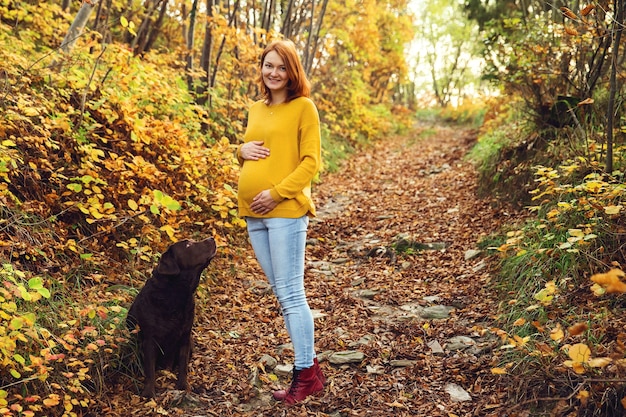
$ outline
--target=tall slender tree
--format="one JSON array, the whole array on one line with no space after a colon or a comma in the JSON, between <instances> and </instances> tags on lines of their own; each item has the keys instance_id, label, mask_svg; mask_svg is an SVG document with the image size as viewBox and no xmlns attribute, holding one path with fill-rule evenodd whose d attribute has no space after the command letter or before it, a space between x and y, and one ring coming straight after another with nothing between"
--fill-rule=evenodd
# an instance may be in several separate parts
<instances>
[{"instance_id":1,"label":"tall slender tree","mask_svg":"<svg viewBox=\"0 0 626 417\"><path fill-rule=\"evenodd\" d=\"M207 0L206 5L206 16L205 35L202 49L202 53L200 61L200 65L205 75L201 80L201 84L197 90L197 100L199 104L205 104L208 102L210 107L209 83L212 78L211 73L211 65L213 41L213 28L214 0Z\"/></svg>"},{"instance_id":2,"label":"tall slender tree","mask_svg":"<svg viewBox=\"0 0 626 417\"><path fill-rule=\"evenodd\" d=\"M195 39L195 29L197 8L198 4L198 0L193 0L191 10L189 14L189 27L186 39L187 54L186 59L186 64L185 68L187 73L187 83L189 91L193 91L193 86L194 80L191 71L193 67L193 51Z\"/></svg>"},{"instance_id":3,"label":"tall slender tree","mask_svg":"<svg viewBox=\"0 0 626 417\"><path fill-rule=\"evenodd\" d=\"M614 0L615 17L613 21L613 28L611 36L613 40L612 44L611 65L609 85L609 95L607 113L606 117L607 121L606 131L607 141L606 168L607 172L612 173L613 169L613 152L615 109L615 102L619 89L617 79L618 66L620 61L620 49L622 34L624 30L626 11L626 0Z\"/></svg>"},{"instance_id":4,"label":"tall slender tree","mask_svg":"<svg viewBox=\"0 0 626 417\"><path fill-rule=\"evenodd\" d=\"M98 0L93 1L83 1L83 2L79 10L71 24L66 35L61 43L60 48L64 53L70 53L74 47L78 38L80 37L88 21L92 11L98 5Z\"/></svg>"}]
</instances>

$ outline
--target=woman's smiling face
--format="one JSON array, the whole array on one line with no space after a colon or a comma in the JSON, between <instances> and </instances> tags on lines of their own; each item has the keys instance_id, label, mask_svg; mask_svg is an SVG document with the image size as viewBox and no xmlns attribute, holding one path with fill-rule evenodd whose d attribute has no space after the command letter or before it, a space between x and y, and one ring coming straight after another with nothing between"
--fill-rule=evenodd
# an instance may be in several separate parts
<instances>
[{"instance_id":1,"label":"woman's smiling face","mask_svg":"<svg viewBox=\"0 0 626 417\"><path fill-rule=\"evenodd\" d=\"M285 90L288 82L288 77L287 70L281 57L276 51L271 51L266 54L263 62L262 71L263 81L267 88L274 94Z\"/></svg>"}]
</instances>

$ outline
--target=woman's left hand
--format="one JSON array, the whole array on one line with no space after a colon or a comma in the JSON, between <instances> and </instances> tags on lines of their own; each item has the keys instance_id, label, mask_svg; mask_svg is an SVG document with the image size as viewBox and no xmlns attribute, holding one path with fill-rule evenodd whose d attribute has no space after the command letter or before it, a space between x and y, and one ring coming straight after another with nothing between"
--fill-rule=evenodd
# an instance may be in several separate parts
<instances>
[{"instance_id":1,"label":"woman's left hand","mask_svg":"<svg viewBox=\"0 0 626 417\"><path fill-rule=\"evenodd\" d=\"M268 213L274 209L278 204L272 198L269 190L264 190L255 196L250 207L252 211L258 214L264 215Z\"/></svg>"}]
</instances>

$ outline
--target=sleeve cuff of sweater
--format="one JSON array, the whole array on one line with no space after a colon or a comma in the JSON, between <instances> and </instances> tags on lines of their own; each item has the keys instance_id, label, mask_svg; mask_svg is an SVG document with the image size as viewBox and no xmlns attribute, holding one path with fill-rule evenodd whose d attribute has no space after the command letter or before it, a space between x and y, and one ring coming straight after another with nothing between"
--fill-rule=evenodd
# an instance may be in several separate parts
<instances>
[{"instance_id":1,"label":"sleeve cuff of sweater","mask_svg":"<svg viewBox=\"0 0 626 417\"><path fill-rule=\"evenodd\" d=\"M241 155L241 149L243 145L244 144L242 144L238 146L236 150L236 156L238 161L241 167L242 164L243 165L244 160L242 156Z\"/></svg>"},{"instance_id":2,"label":"sleeve cuff of sweater","mask_svg":"<svg viewBox=\"0 0 626 417\"><path fill-rule=\"evenodd\" d=\"M280 202L285 199L284 198L278 194L278 192L274 189L276 188L272 188L271 190L270 188L270 195L275 202Z\"/></svg>"}]
</instances>

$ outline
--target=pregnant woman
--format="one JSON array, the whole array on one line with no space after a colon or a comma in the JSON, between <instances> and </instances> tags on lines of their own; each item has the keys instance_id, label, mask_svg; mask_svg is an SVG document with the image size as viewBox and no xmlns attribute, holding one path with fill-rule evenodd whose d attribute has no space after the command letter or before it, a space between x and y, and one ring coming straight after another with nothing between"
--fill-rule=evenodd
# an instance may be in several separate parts
<instances>
[{"instance_id":1,"label":"pregnant woman","mask_svg":"<svg viewBox=\"0 0 626 417\"><path fill-rule=\"evenodd\" d=\"M304 278L305 247L309 217L315 215L315 207L311 198L311 183L320 166L321 152L320 125L318 112L310 97L310 86L293 43L288 40L279 40L268 45L261 55L259 81L263 97L250 107L244 141L237 151L237 157L242 167L239 180L238 193L239 214L246 219L249 238L257 259L265 274L280 305L285 324L293 345L295 356L294 372L290 388L273 392L274 398L290 406L302 401L308 396L323 391L325 380L316 357L314 345L314 321L305 295Z\"/></svg>"}]
</instances>

